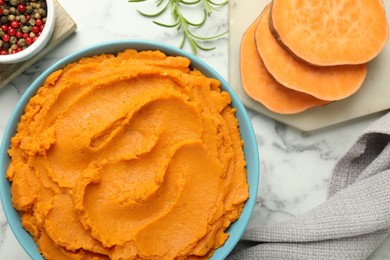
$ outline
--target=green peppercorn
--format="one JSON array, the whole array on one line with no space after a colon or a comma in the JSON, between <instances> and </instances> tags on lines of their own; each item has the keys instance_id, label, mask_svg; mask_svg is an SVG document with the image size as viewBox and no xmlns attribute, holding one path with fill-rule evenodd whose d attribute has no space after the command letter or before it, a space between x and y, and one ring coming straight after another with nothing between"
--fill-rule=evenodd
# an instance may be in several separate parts
<instances>
[{"instance_id":1,"label":"green peppercorn","mask_svg":"<svg viewBox=\"0 0 390 260\"><path fill-rule=\"evenodd\" d=\"M15 19L15 15L11 14L9 15L8 16L8 21L13 21Z\"/></svg>"},{"instance_id":2,"label":"green peppercorn","mask_svg":"<svg viewBox=\"0 0 390 260\"><path fill-rule=\"evenodd\" d=\"M16 8L15 7L11 7L10 6L9 11L11 14L15 14L16 12Z\"/></svg>"},{"instance_id":3,"label":"green peppercorn","mask_svg":"<svg viewBox=\"0 0 390 260\"><path fill-rule=\"evenodd\" d=\"M26 16L24 15L20 15L20 21L22 24L26 24L27 22Z\"/></svg>"},{"instance_id":4,"label":"green peppercorn","mask_svg":"<svg viewBox=\"0 0 390 260\"><path fill-rule=\"evenodd\" d=\"M33 10L33 7L31 5L27 5L26 8L26 13L31 14Z\"/></svg>"},{"instance_id":5,"label":"green peppercorn","mask_svg":"<svg viewBox=\"0 0 390 260\"><path fill-rule=\"evenodd\" d=\"M34 26L36 22L34 18L32 18L29 20L29 24L32 26Z\"/></svg>"},{"instance_id":6,"label":"green peppercorn","mask_svg":"<svg viewBox=\"0 0 390 260\"><path fill-rule=\"evenodd\" d=\"M9 9L3 9L3 15L7 16L8 14L9 16Z\"/></svg>"},{"instance_id":7,"label":"green peppercorn","mask_svg":"<svg viewBox=\"0 0 390 260\"><path fill-rule=\"evenodd\" d=\"M17 37L13 36L11 36L10 39L10 43L15 44L17 41Z\"/></svg>"},{"instance_id":8,"label":"green peppercorn","mask_svg":"<svg viewBox=\"0 0 390 260\"><path fill-rule=\"evenodd\" d=\"M4 41L0 40L0 49L2 46L3 42Z\"/></svg>"},{"instance_id":9,"label":"green peppercorn","mask_svg":"<svg viewBox=\"0 0 390 260\"><path fill-rule=\"evenodd\" d=\"M17 6L18 2L18 0L10 0L9 3L13 6Z\"/></svg>"},{"instance_id":10,"label":"green peppercorn","mask_svg":"<svg viewBox=\"0 0 390 260\"><path fill-rule=\"evenodd\" d=\"M23 26L22 28L22 32L25 33L29 33L31 30L32 29L28 26Z\"/></svg>"},{"instance_id":11,"label":"green peppercorn","mask_svg":"<svg viewBox=\"0 0 390 260\"><path fill-rule=\"evenodd\" d=\"M33 38L37 35L33 32L30 32L29 35L32 39Z\"/></svg>"},{"instance_id":12,"label":"green peppercorn","mask_svg":"<svg viewBox=\"0 0 390 260\"><path fill-rule=\"evenodd\" d=\"M24 38L22 38L18 40L17 44L22 47L26 46L26 42Z\"/></svg>"},{"instance_id":13,"label":"green peppercorn","mask_svg":"<svg viewBox=\"0 0 390 260\"><path fill-rule=\"evenodd\" d=\"M38 10L38 14L42 16L46 16L46 10L42 8L39 8Z\"/></svg>"}]
</instances>

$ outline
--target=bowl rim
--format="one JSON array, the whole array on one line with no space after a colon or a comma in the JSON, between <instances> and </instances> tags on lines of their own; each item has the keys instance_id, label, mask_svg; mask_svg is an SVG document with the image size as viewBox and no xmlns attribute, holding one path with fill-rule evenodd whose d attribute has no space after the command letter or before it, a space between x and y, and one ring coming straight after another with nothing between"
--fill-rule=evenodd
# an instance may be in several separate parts
<instances>
[{"instance_id":1,"label":"bowl rim","mask_svg":"<svg viewBox=\"0 0 390 260\"><path fill-rule=\"evenodd\" d=\"M50 39L51 36L54 29L55 21L55 15L54 0L45 0L47 4L47 20L44 28L41 34L35 42L22 51L14 54L0 55L0 64L5 64L9 63L10 64L20 62L25 60L33 56L44 48Z\"/></svg>"},{"instance_id":2,"label":"bowl rim","mask_svg":"<svg viewBox=\"0 0 390 260\"><path fill-rule=\"evenodd\" d=\"M237 220L230 225L227 231L230 235L224 244L213 253L211 260L224 259L229 255L242 236L251 217L256 202L260 172L260 162L258 148L255 133L249 116L243 104L233 89L223 77L199 57L171 45L164 43L147 40L122 39L103 42L86 47L66 56L55 63L48 68L37 78L33 81L22 96L14 109L6 126L0 148L0 183L0 196L4 212L8 222L14 235L24 250L32 259L37 260L43 259L37 248L36 244L32 239L31 235L22 227L19 213L13 208L11 200L10 183L6 177L6 173L10 160L7 152L10 145L10 141L16 132L16 128L24 111L25 106L47 77L53 72L65 66L82 58L103 53L117 53L126 49L135 49L139 51L146 50L159 50L167 55L174 56L183 56L189 58L191 62L190 67L197 69L207 76L212 77L220 81L222 90L226 91L230 94L232 101L231 105L236 109L236 117L239 122L241 136L244 141L244 145L243 149L247 164L247 180L249 187L249 197L244 206L240 216Z\"/></svg>"}]
</instances>

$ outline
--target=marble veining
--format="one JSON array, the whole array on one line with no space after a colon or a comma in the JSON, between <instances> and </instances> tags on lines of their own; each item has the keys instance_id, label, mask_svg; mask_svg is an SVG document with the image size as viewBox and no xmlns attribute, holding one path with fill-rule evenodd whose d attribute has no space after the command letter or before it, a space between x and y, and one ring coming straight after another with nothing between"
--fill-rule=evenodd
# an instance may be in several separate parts
<instances>
[{"instance_id":1,"label":"marble veining","mask_svg":"<svg viewBox=\"0 0 390 260\"><path fill-rule=\"evenodd\" d=\"M247 109L255 131L259 149L261 165L261 173L259 191L256 204L249 227L283 221L308 211L326 200L330 175L338 157L345 152L360 132L380 115L375 115L312 133L305 133L285 125L254 111ZM152 19L144 18L137 13L137 9L144 11L154 11L154 1L147 1L143 3L131 4L124 0L111 1L99 0L58 0L76 22L78 27L77 32L32 66L16 79L0 90L0 136L2 136L9 117L21 96L32 81L36 78L49 66L68 54L96 43L117 39L145 39L159 41L178 46L181 40L181 36L176 30L159 27L152 23ZM28 260L28 256L16 240L6 221L3 211L0 209L0 260ZM229 34L218 40L206 43L208 47L213 46L217 47L213 51L207 52L199 51L198 56L205 61L226 79L228 78L228 44ZM206 25L195 32L199 35L208 36L222 33L228 30L228 10L227 6L221 10L213 13ZM390 259L390 239L387 239L381 247L371 256L370 260ZM192 20L197 21L202 15L197 5L187 10ZM169 14L157 19L169 23ZM185 50L190 50L187 44ZM236 1L236 6L241 3Z\"/></svg>"},{"instance_id":2,"label":"marble veining","mask_svg":"<svg viewBox=\"0 0 390 260\"><path fill-rule=\"evenodd\" d=\"M5 218L1 218L0 221L0 248L4 242L5 237L6 229L9 227Z\"/></svg>"}]
</instances>

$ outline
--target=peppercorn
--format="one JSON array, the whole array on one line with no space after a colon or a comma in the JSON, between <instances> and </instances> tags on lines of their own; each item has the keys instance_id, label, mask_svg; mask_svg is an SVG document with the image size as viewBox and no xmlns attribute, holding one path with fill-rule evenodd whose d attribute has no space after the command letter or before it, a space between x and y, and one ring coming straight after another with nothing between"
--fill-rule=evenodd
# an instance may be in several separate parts
<instances>
[{"instance_id":1,"label":"peppercorn","mask_svg":"<svg viewBox=\"0 0 390 260\"><path fill-rule=\"evenodd\" d=\"M36 19L35 24L37 26L41 26L43 24L42 19L38 19L40 18Z\"/></svg>"},{"instance_id":2,"label":"peppercorn","mask_svg":"<svg viewBox=\"0 0 390 260\"><path fill-rule=\"evenodd\" d=\"M24 13L26 10L26 6L23 4L18 4L17 9L22 13Z\"/></svg>"},{"instance_id":3,"label":"peppercorn","mask_svg":"<svg viewBox=\"0 0 390 260\"><path fill-rule=\"evenodd\" d=\"M27 37L26 36L25 41L27 45L31 45L33 42L32 38L31 37Z\"/></svg>"},{"instance_id":4,"label":"peppercorn","mask_svg":"<svg viewBox=\"0 0 390 260\"><path fill-rule=\"evenodd\" d=\"M17 20L13 20L11 23L11 27L16 29L20 27L18 26L20 26L18 21Z\"/></svg>"},{"instance_id":5,"label":"peppercorn","mask_svg":"<svg viewBox=\"0 0 390 260\"><path fill-rule=\"evenodd\" d=\"M2 40L5 42L9 42L10 38L11 37L7 34L5 34L2 36Z\"/></svg>"},{"instance_id":6,"label":"peppercorn","mask_svg":"<svg viewBox=\"0 0 390 260\"><path fill-rule=\"evenodd\" d=\"M20 31L16 31L15 36L18 38L22 38L23 37L23 33Z\"/></svg>"},{"instance_id":7,"label":"peppercorn","mask_svg":"<svg viewBox=\"0 0 390 260\"><path fill-rule=\"evenodd\" d=\"M3 32L7 32L8 30L8 25L7 24L3 24L2 26L1 24L1 29Z\"/></svg>"},{"instance_id":8,"label":"peppercorn","mask_svg":"<svg viewBox=\"0 0 390 260\"><path fill-rule=\"evenodd\" d=\"M9 48L10 47L10 43L9 42L5 42L3 39L3 43L2 46L4 50Z\"/></svg>"},{"instance_id":9,"label":"peppercorn","mask_svg":"<svg viewBox=\"0 0 390 260\"><path fill-rule=\"evenodd\" d=\"M23 26L22 28L22 32L25 33L27 33L31 31L31 27L27 26Z\"/></svg>"},{"instance_id":10,"label":"peppercorn","mask_svg":"<svg viewBox=\"0 0 390 260\"><path fill-rule=\"evenodd\" d=\"M33 33L38 34L40 32L40 28L37 26L33 26L31 30L32 30Z\"/></svg>"},{"instance_id":11,"label":"peppercorn","mask_svg":"<svg viewBox=\"0 0 390 260\"><path fill-rule=\"evenodd\" d=\"M9 42L13 44L15 44L17 41L17 37L13 36L11 36Z\"/></svg>"},{"instance_id":12,"label":"peppercorn","mask_svg":"<svg viewBox=\"0 0 390 260\"><path fill-rule=\"evenodd\" d=\"M22 24L26 24L27 22L27 20L25 16L24 15L20 15L20 21Z\"/></svg>"},{"instance_id":13,"label":"peppercorn","mask_svg":"<svg viewBox=\"0 0 390 260\"><path fill-rule=\"evenodd\" d=\"M18 4L18 0L10 0L9 3L14 6L16 6Z\"/></svg>"},{"instance_id":14,"label":"peppercorn","mask_svg":"<svg viewBox=\"0 0 390 260\"><path fill-rule=\"evenodd\" d=\"M16 34L16 32L15 28L11 27L9 27L7 32L8 32L9 35L12 36Z\"/></svg>"},{"instance_id":15,"label":"peppercorn","mask_svg":"<svg viewBox=\"0 0 390 260\"><path fill-rule=\"evenodd\" d=\"M20 46L25 47L26 45L26 40L24 38L20 38L22 39L19 39L17 44Z\"/></svg>"},{"instance_id":16,"label":"peppercorn","mask_svg":"<svg viewBox=\"0 0 390 260\"><path fill-rule=\"evenodd\" d=\"M26 12L30 14L32 13L33 9L34 8L30 5L26 6Z\"/></svg>"},{"instance_id":17,"label":"peppercorn","mask_svg":"<svg viewBox=\"0 0 390 260\"><path fill-rule=\"evenodd\" d=\"M6 24L8 22L8 18L5 16L1 16L0 21L1 24Z\"/></svg>"}]
</instances>

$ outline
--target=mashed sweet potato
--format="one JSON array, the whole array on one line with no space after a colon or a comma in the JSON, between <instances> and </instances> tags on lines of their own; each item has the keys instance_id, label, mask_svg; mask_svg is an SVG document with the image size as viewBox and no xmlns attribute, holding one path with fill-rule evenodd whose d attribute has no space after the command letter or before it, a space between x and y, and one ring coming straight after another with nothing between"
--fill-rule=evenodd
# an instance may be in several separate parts
<instances>
[{"instance_id":1,"label":"mashed sweet potato","mask_svg":"<svg viewBox=\"0 0 390 260\"><path fill-rule=\"evenodd\" d=\"M12 138L10 152L11 162L6 176L12 183L12 199L14 207L20 212L23 225L37 243L41 253L47 259L196 259L209 258L215 250L225 242L228 236L225 232L231 223L238 218L248 197L245 163L235 110L230 106L231 98L227 92L221 91L219 81L206 77L196 70L190 70L188 58L167 56L158 51L143 51L127 50L117 55L108 54L85 58L51 74L29 102L18 126L16 135Z\"/></svg>"}]
</instances>

